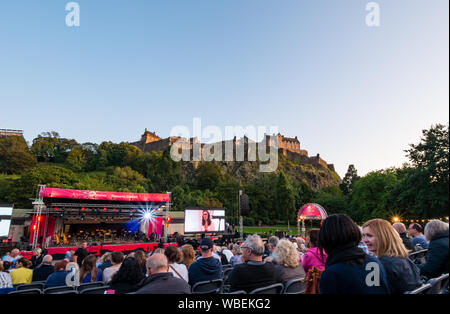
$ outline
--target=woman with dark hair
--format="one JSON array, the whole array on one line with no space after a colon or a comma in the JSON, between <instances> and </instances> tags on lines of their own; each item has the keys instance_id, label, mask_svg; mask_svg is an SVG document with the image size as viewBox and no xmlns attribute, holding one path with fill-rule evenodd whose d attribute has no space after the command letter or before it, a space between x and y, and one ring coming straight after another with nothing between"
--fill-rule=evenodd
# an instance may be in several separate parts
<instances>
[{"instance_id":1,"label":"woman with dark hair","mask_svg":"<svg viewBox=\"0 0 450 314\"><path fill-rule=\"evenodd\" d=\"M123 294L137 291L139 282L141 282L145 277L142 272L140 265L137 260L133 257L126 257L123 261L118 271L114 274L110 283L111 290L115 290L115 294Z\"/></svg>"},{"instance_id":2,"label":"woman with dark hair","mask_svg":"<svg viewBox=\"0 0 450 314\"><path fill-rule=\"evenodd\" d=\"M361 240L361 233L358 226L348 216L341 214L336 214L328 217L324 220L319 233L319 239L318 246L321 253L325 252L328 256L326 261L325 268L320 278L320 294L385 294L389 293L385 270L380 262L376 257L367 255L358 245Z\"/></svg>"},{"instance_id":3,"label":"woman with dark hair","mask_svg":"<svg viewBox=\"0 0 450 314\"><path fill-rule=\"evenodd\" d=\"M133 257L135 258L139 265L143 275L145 276L147 273L146 263L147 259L145 252L141 250L138 250L134 252Z\"/></svg>"},{"instance_id":4,"label":"woman with dark hair","mask_svg":"<svg viewBox=\"0 0 450 314\"><path fill-rule=\"evenodd\" d=\"M311 228L313 229L309 229L308 234L306 241L307 250L304 255L301 262L305 272L307 272L314 267L320 270L324 270L327 256L325 252L322 255L318 247L318 242L320 229L316 228Z\"/></svg>"},{"instance_id":5,"label":"woman with dark hair","mask_svg":"<svg viewBox=\"0 0 450 314\"><path fill-rule=\"evenodd\" d=\"M165 250L164 254L167 258L169 267L169 272L173 273L173 276L178 278L183 279L187 282L189 281L188 271L186 266L185 265L181 263L181 265L179 262L181 258L181 255L179 251L176 247L172 246L168 246Z\"/></svg>"},{"instance_id":6,"label":"woman with dark hair","mask_svg":"<svg viewBox=\"0 0 450 314\"><path fill-rule=\"evenodd\" d=\"M89 254L84 260L83 258L82 266L80 270L80 279L81 283L85 283L102 281L102 271L96 267L96 256L92 254Z\"/></svg>"},{"instance_id":7,"label":"woman with dark hair","mask_svg":"<svg viewBox=\"0 0 450 314\"><path fill-rule=\"evenodd\" d=\"M212 223L211 218L210 212L207 210L203 210L202 213L202 230L200 231L211 231L209 230Z\"/></svg>"}]
</instances>

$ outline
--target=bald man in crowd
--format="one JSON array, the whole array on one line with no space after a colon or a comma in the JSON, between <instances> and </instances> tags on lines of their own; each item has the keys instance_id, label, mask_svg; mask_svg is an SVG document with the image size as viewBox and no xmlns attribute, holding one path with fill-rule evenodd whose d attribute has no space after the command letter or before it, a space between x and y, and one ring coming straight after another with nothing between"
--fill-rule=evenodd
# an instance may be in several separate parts
<instances>
[{"instance_id":1,"label":"bald man in crowd","mask_svg":"<svg viewBox=\"0 0 450 314\"><path fill-rule=\"evenodd\" d=\"M42 264L33 270L32 282L33 281L45 281L54 271L54 266L52 265L53 259L51 255L45 255L43 259Z\"/></svg>"},{"instance_id":2,"label":"bald man in crowd","mask_svg":"<svg viewBox=\"0 0 450 314\"><path fill-rule=\"evenodd\" d=\"M148 277L143 280L140 284L140 289L134 294L190 294L191 291L190 287L185 280L174 277L173 273L169 272L169 266L167 258L164 254L159 253L155 253L147 259L147 269Z\"/></svg>"},{"instance_id":3,"label":"bald man in crowd","mask_svg":"<svg viewBox=\"0 0 450 314\"><path fill-rule=\"evenodd\" d=\"M393 227L397 232L400 236L406 249L414 252L414 246L412 242L408 237L406 232L406 228L404 224L400 222L398 222L393 224Z\"/></svg>"}]
</instances>

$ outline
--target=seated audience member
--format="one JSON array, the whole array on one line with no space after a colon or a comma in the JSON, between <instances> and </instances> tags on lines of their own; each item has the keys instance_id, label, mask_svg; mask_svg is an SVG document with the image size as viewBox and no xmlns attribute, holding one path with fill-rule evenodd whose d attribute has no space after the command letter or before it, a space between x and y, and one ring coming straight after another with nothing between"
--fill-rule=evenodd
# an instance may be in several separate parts
<instances>
[{"instance_id":1,"label":"seated audience member","mask_svg":"<svg viewBox=\"0 0 450 314\"><path fill-rule=\"evenodd\" d=\"M115 290L115 294L123 294L127 293L134 292L138 289L138 285L145 277L142 273L140 266L136 259L133 257L126 257L123 261L119 269L112 277L112 279L109 284L111 290Z\"/></svg>"},{"instance_id":2,"label":"seated audience member","mask_svg":"<svg viewBox=\"0 0 450 314\"><path fill-rule=\"evenodd\" d=\"M324 250L328 255L326 260L325 269L321 275L319 287L321 294L385 294L389 293L389 289L384 268L380 261L374 256L369 256L357 246L361 240L361 233L357 225L348 216L341 214L336 214L330 216L323 220L319 235L319 250ZM368 285L367 282L372 283L373 280L373 284ZM377 272L373 272L376 268Z\"/></svg>"},{"instance_id":3,"label":"seated audience member","mask_svg":"<svg viewBox=\"0 0 450 314\"><path fill-rule=\"evenodd\" d=\"M318 243L319 233L320 229L316 228L308 229L308 235L306 241L307 250L303 256L302 261L302 265L306 273L307 272L314 267L320 270L324 270L325 266L327 255L321 253L318 247Z\"/></svg>"},{"instance_id":4,"label":"seated audience member","mask_svg":"<svg viewBox=\"0 0 450 314\"><path fill-rule=\"evenodd\" d=\"M230 260L232 256L233 258L233 254L231 250L230 250L225 246L223 246L221 251L222 255L226 257L227 263L227 264L230 263Z\"/></svg>"},{"instance_id":5,"label":"seated audience member","mask_svg":"<svg viewBox=\"0 0 450 314\"><path fill-rule=\"evenodd\" d=\"M275 268L275 277L277 282L282 282L283 284L292 279L304 278L306 275L302 265L299 263L298 254L295 244L283 239L278 242L278 244L273 253Z\"/></svg>"},{"instance_id":6,"label":"seated audience member","mask_svg":"<svg viewBox=\"0 0 450 314\"><path fill-rule=\"evenodd\" d=\"M244 243L242 244L241 248L243 252L242 257L244 263L235 265L228 278L230 285L230 291L245 290L247 293L255 289L271 285L277 282L275 276L275 265L272 263L263 261L262 257L264 252L264 245L260 237L257 234L248 236Z\"/></svg>"},{"instance_id":7,"label":"seated audience member","mask_svg":"<svg viewBox=\"0 0 450 314\"><path fill-rule=\"evenodd\" d=\"M66 259L69 263L72 257L73 257L75 252L73 248L69 248L65 255L64 259Z\"/></svg>"},{"instance_id":8,"label":"seated audience member","mask_svg":"<svg viewBox=\"0 0 450 314\"><path fill-rule=\"evenodd\" d=\"M445 273L449 273L449 224L438 220L432 220L425 225L425 237L429 244L426 259L426 263L418 266L422 275L428 278L435 278Z\"/></svg>"},{"instance_id":9,"label":"seated audience member","mask_svg":"<svg viewBox=\"0 0 450 314\"><path fill-rule=\"evenodd\" d=\"M191 264L195 262L195 252L191 244L184 244L181 248L181 253L180 251L182 263L186 266L187 270L189 268Z\"/></svg>"},{"instance_id":10,"label":"seated audience member","mask_svg":"<svg viewBox=\"0 0 450 314\"><path fill-rule=\"evenodd\" d=\"M176 247L172 246L168 246L165 250L165 256L167 257L169 266L169 272L173 273L173 276L184 280L187 282L189 281L188 271L185 265L183 264L179 264L180 256L181 255L179 251Z\"/></svg>"},{"instance_id":11,"label":"seated audience member","mask_svg":"<svg viewBox=\"0 0 450 314\"><path fill-rule=\"evenodd\" d=\"M134 256L139 264L142 272L144 276L147 274L146 263L147 258L144 251L140 250L138 250L134 252Z\"/></svg>"},{"instance_id":12,"label":"seated audience member","mask_svg":"<svg viewBox=\"0 0 450 314\"><path fill-rule=\"evenodd\" d=\"M5 262L1 260L0 261L0 294L6 294L14 290L12 280L10 274L7 272L5 272L4 265Z\"/></svg>"},{"instance_id":13,"label":"seated audience member","mask_svg":"<svg viewBox=\"0 0 450 314\"><path fill-rule=\"evenodd\" d=\"M396 222L398 223L394 223L392 226L397 232L399 234L402 241L405 247L409 252L413 252L415 250L414 245L410 239L409 238L406 232L406 228L404 224L400 222Z\"/></svg>"},{"instance_id":14,"label":"seated audience member","mask_svg":"<svg viewBox=\"0 0 450 314\"><path fill-rule=\"evenodd\" d=\"M51 255L46 255L43 257L42 264L38 267L33 270L32 282L33 281L46 281L49 275L50 276L54 271L54 266L52 265L53 259Z\"/></svg>"},{"instance_id":15,"label":"seated audience member","mask_svg":"<svg viewBox=\"0 0 450 314\"><path fill-rule=\"evenodd\" d=\"M54 271L47 279L44 285L44 288L57 287L61 286L65 286L67 285L66 280L67 276L69 273L66 269L66 265L68 264L66 260L62 260L55 263Z\"/></svg>"},{"instance_id":16,"label":"seated audience member","mask_svg":"<svg viewBox=\"0 0 450 314\"><path fill-rule=\"evenodd\" d=\"M107 252L103 254L100 260L100 264L97 266L102 272L107 268L112 266L111 257L112 252Z\"/></svg>"},{"instance_id":17,"label":"seated audience member","mask_svg":"<svg viewBox=\"0 0 450 314\"><path fill-rule=\"evenodd\" d=\"M96 267L96 259L95 255L90 254L84 258L80 270L80 282L82 283L97 282L102 281L102 271Z\"/></svg>"},{"instance_id":18,"label":"seated audience member","mask_svg":"<svg viewBox=\"0 0 450 314\"><path fill-rule=\"evenodd\" d=\"M268 240L267 246L268 244L269 257L272 257L276 247L279 241L279 238L276 236L271 236Z\"/></svg>"},{"instance_id":19,"label":"seated audience member","mask_svg":"<svg viewBox=\"0 0 450 314\"><path fill-rule=\"evenodd\" d=\"M373 255L373 253L369 251L368 247L367 246L363 240L362 239L358 245L358 247L362 249L367 255ZM362 237L363 233L362 227L358 226L359 230L360 228L361 235Z\"/></svg>"},{"instance_id":20,"label":"seated audience member","mask_svg":"<svg viewBox=\"0 0 450 314\"><path fill-rule=\"evenodd\" d=\"M11 252L9 256L6 260L6 261L10 261L12 263L11 265L11 269L12 269L16 267L16 261L17 261L22 258L22 257L18 248L14 248ZM31 266L31 261L30 263L30 268Z\"/></svg>"},{"instance_id":21,"label":"seated audience member","mask_svg":"<svg viewBox=\"0 0 450 314\"><path fill-rule=\"evenodd\" d=\"M412 243L415 248L418 244L422 249L428 249L429 244L428 243L425 238L423 234L423 229L421 225L417 223L413 223L409 225L408 232L412 237Z\"/></svg>"},{"instance_id":22,"label":"seated audience member","mask_svg":"<svg viewBox=\"0 0 450 314\"><path fill-rule=\"evenodd\" d=\"M408 258L408 252L405 247L402 240L388 221L381 219L374 219L367 222L363 225L363 240L366 244L369 250L377 256L379 260L383 265L386 272L387 279L389 286L390 293L395 294L402 294L407 291L412 291L422 285L419 268Z\"/></svg>"},{"instance_id":23,"label":"seated audience member","mask_svg":"<svg viewBox=\"0 0 450 314\"><path fill-rule=\"evenodd\" d=\"M16 261L16 268L13 270L9 271L12 281L13 285L21 284L24 283L28 284L32 282L32 276L33 272L30 268L31 266L31 261L23 257Z\"/></svg>"},{"instance_id":24,"label":"seated audience member","mask_svg":"<svg viewBox=\"0 0 450 314\"><path fill-rule=\"evenodd\" d=\"M136 291L136 294L190 294L191 292L188 284L184 279L175 278L169 270L168 261L165 255L160 253L155 253L147 259L147 265L148 277L144 279L139 285L140 289Z\"/></svg>"},{"instance_id":25,"label":"seated audience member","mask_svg":"<svg viewBox=\"0 0 450 314\"><path fill-rule=\"evenodd\" d=\"M220 261L216 258L212 256L213 246L213 241L209 238L204 237L200 243L201 253L202 257L198 259L194 263L190 265L188 272L189 278L189 284L192 286L198 282L219 279L221 279L222 273L222 265Z\"/></svg>"},{"instance_id":26,"label":"seated audience member","mask_svg":"<svg viewBox=\"0 0 450 314\"><path fill-rule=\"evenodd\" d=\"M238 264L242 264L243 263L242 256L242 250L240 245L236 244L234 244L232 250L233 255L230 260L230 263L233 267Z\"/></svg>"},{"instance_id":27,"label":"seated audience member","mask_svg":"<svg viewBox=\"0 0 450 314\"><path fill-rule=\"evenodd\" d=\"M31 258L31 262L32 264L31 269L35 269L35 268L40 266L43 260L42 249L40 248L36 248L33 253L34 253L32 257Z\"/></svg>"},{"instance_id":28,"label":"seated audience member","mask_svg":"<svg viewBox=\"0 0 450 314\"><path fill-rule=\"evenodd\" d=\"M222 262L222 255L221 257L220 252L221 248L219 246L213 245L213 249L212 256L217 259L222 263L220 264L224 264Z\"/></svg>"},{"instance_id":29,"label":"seated audience member","mask_svg":"<svg viewBox=\"0 0 450 314\"><path fill-rule=\"evenodd\" d=\"M103 280L105 283L109 283L114 273L118 271L124 259L124 255L123 253L119 251L114 251L116 252L112 252L111 257L112 266L111 266L107 268L103 271Z\"/></svg>"}]
</instances>

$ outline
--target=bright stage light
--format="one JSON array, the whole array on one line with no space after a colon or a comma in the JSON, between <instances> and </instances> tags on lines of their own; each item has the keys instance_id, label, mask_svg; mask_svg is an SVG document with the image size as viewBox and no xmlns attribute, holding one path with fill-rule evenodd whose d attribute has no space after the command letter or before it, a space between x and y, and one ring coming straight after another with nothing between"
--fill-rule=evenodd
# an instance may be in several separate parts
<instances>
[{"instance_id":1,"label":"bright stage light","mask_svg":"<svg viewBox=\"0 0 450 314\"><path fill-rule=\"evenodd\" d=\"M146 212L143 217L145 218L143 219L149 220L151 217L151 213L150 212Z\"/></svg>"}]
</instances>

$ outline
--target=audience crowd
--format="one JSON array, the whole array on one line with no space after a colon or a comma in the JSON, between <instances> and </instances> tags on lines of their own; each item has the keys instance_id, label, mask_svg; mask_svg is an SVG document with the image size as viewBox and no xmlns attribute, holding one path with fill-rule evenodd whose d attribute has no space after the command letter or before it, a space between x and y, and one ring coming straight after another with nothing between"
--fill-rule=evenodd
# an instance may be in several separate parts
<instances>
[{"instance_id":1,"label":"audience crowd","mask_svg":"<svg viewBox=\"0 0 450 314\"><path fill-rule=\"evenodd\" d=\"M44 250L36 249L31 260L21 256L18 248L8 252L0 261L0 294L10 293L15 286L39 281L44 282L44 288L67 286L77 286L84 283L101 282L109 285L108 292L118 294L132 293L141 294L189 294L199 282L222 279L230 292L243 290L247 292L277 283L284 284L293 279L305 278L314 271L320 273L319 289L321 294L401 294L421 287L425 281L449 272L449 224L438 220L432 220L423 228L419 223L412 223L407 227L401 223L392 224L382 219L373 219L359 226L347 215L335 214L322 221L321 227L309 229L306 239L291 237L280 239L273 235L265 242L257 235L250 235L242 242L215 244L211 238L203 237L198 246L189 244L159 248L149 254L139 249L125 256L123 252L108 252L98 257L86 251L87 243L83 243L76 251L68 250L63 260L56 261ZM426 259L423 264L415 264L408 254L427 249Z\"/></svg>"}]
</instances>

